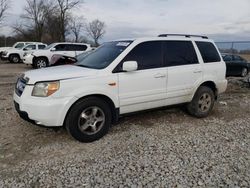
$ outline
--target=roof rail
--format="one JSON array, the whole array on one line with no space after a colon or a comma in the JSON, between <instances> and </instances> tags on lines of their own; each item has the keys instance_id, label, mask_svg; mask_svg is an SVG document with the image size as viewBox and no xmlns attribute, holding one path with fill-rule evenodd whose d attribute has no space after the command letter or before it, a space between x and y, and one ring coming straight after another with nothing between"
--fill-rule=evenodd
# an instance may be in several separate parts
<instances>
[{"instance_id":1,"label":"roof rail","mask_svg":"<svg viewBox=\"0 0 250 188\"><path fill-rule=\"evenodd\" d=\"M183 34L162 34L158 35L158 37L162 37L175 36L183 36L187 38L196 37L200 37L204 39L208 39L208 37L206 36L201 35L197 35Z\"/></svg>"}]
</instances>

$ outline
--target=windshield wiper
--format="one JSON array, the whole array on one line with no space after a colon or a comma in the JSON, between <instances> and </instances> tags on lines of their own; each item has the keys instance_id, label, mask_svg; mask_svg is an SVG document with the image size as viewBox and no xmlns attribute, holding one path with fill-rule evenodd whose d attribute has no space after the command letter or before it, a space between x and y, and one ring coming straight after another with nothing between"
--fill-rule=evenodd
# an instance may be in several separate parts
<instances>
[{"instance_id":1,"label":"windshield wiper","mask_svg":"<svg viewBox=\"0 0 250 188\"><path fill-rule=\"evenodd\" d=\"M86 65L76 64L74 65L79 66L81 67L93 69L94 68Z\"/></svg>"}]
</instances>

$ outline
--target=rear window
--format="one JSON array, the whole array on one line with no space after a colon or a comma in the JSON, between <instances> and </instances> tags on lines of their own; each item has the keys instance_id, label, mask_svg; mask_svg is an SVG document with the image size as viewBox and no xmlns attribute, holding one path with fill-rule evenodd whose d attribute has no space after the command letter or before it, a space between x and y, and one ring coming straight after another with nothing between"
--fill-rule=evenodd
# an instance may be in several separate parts
<instances>
[{"instance_id":1,"label":"rear window","mask_svg":"<svg viewBox=\"0 0 250 188\"><path fill-rule=\"evenodd\" d=\"M221 61L221 59L218 52L215 47L213 43L207 42L196 42L196 43L198 47L204 62L204 63L208 63L219 62Z\"/></svg>"}]
</instances>

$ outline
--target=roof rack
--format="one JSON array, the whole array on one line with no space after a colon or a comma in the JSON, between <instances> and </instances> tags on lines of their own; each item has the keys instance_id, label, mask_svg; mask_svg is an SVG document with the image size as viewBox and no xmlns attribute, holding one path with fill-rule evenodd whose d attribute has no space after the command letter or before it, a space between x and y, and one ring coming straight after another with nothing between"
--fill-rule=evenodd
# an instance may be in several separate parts
<instances>
[{"instance_id":1,"label":"roof rack","mask_svg":"<svg viewBox=\"0 0 250 188\"><path fill-rule=\"evenodd\" d=\"M195 37L199 37L204 39L208 39L208 37L206 36L201 35L197 35L183 34L162 34L158 35L158 37L162 37L175 36L183 36L187 38Z\"/></svg>"}]
</instances>

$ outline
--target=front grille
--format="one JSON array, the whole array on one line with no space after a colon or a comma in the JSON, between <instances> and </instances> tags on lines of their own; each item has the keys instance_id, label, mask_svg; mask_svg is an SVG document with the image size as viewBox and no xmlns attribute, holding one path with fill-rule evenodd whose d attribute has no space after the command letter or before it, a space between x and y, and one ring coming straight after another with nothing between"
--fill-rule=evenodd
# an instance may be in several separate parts
<instances>
[{"instance_id":1,"label":"front grille","mask_svg":"<svg viewBox=\"0 0 250 188\"><path fill-rule=\"evenodd\" d=\"M15 91L18 96L21 96L24 90L27 83L27 79L26 81L23 77L19 77L21 78L18 78L15 88Z\"/></svg>"}]
</instances>

